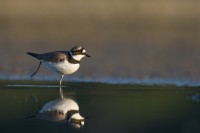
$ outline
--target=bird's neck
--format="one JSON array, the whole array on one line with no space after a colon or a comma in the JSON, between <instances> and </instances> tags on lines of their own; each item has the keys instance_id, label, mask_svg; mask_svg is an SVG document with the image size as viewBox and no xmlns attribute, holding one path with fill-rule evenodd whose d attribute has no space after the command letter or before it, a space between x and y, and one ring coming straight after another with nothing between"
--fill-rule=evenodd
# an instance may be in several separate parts
<instances>
[{"instance_id":1,"label":"bird's neck","mask_svg":"<svg viewBox=\"0 0 200 133\"><path fill-rule=\"evenodd\" d=\"M79 55L73 55L72 52L69 52L71 57L77 61L79 61L86 55L77 54Z\"/></svg>"},{"instance_id":2,"label":"bird's neck","mask_svg":"<svg viewBox=\"0 0 200 133\"><path fill-rule=\"evenodd\" d=\"M80 63L80 60L79 60L73 57L75 56L71 54L73 53L69 52L68 53L68 62L73 64L77 64Z\"/></svg>"}]
</instances>

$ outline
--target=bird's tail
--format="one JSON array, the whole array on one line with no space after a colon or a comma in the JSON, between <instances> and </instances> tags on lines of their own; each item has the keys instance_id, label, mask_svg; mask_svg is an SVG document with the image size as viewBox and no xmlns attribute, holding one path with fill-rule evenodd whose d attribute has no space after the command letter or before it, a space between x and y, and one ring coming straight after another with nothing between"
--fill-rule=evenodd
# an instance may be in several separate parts
<instances>
[{"instance_id":1,"label":"bird's tail","mask_svg":"<svg viewBox=\"0 0 200 133\"><path fill-rule=\"evenodd\" d=\"M29 52L27 52L27 54L38 59L40 59L39 56L40 55L35 53Z\"/></svg>"}]
</instances>

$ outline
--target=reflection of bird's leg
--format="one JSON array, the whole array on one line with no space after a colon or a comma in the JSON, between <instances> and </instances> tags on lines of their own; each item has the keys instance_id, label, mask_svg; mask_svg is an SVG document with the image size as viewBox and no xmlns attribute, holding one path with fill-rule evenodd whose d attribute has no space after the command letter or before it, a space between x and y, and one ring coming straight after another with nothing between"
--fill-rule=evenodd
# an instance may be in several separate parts
<instances>
[{"instance_id":1,"label":"reflection of bird's leg","mask_svg":"<svg viewBox=\"0 0 200 133\"><path fill-rule=\"evenodd\" d=\"M35 99L37 98L32 95L32 98L36 105L37 105L38 109L38 111L41 110L41 106L39 104L38 99Z\"/></svg>"},{"instance_id":2,"label":"reflection of bird's leg","mask_svg":"<svg viewBox=\"0 0 200 133\"><path fill-rule=\"evenodd\" d=\"M37 99L35 99L37 98L32 95L32 98L36 105L37 105L38 109L38 111L37 112L26 117L26 119L28 119L36 117L36 116L41 109L41 108Z\"/></svg>"},{"instance_id":3,"label":"reflection of bird's leg","mask_svg":"<svg viewBox=\"0 0 200 133\"><path fill-rule=\"evenodd\" d=\"M62 84L62 80L64 76L65 75L62 75L60 81L60 95L62 99L63 97L63 93L61 85Z\"/></svg>"},{"instance_id":4,"label":"reflection of bird's leg","mask_svg":"<svg viewBox=\"0 0 200 133\"><path fill-rule=\"evenodd\" d=\"M61 86L60 87L60 94L62 100L63 98L63 92Z\"/></svg>"},{"instance_id":5,"label":"reflection of bird's leg","mask_svg":"<svg viewBox=\"0 0 200 133\"><path fill-rule=\"evenodd\" d=\"M39 65L37 69L31 76L32 78L35 74L36 76L36 74L38 71L40 67L42 62L40 60Z\"/></svg>"}]
</instances>

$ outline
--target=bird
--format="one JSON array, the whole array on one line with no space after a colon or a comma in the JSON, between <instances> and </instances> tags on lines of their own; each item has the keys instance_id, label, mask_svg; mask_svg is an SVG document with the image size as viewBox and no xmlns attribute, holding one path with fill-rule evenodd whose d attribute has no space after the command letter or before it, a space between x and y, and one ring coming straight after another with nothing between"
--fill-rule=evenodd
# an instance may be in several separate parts
<instances>
[{"instance_id":1,"label":"bird","mask_svg":"<svg viewBox=\"0 0 200 133\"><path fill-rule=\"evenodd\" d=\"M75 46L69 51L56 51L45 53L40 54L29 52L27 52L27 54L39 60L40 61L38 66L36 70L31 76L32 78L37 73L42 63L43 64L47 67L61 75L60 82L60 87L61 89L63 77L67 74L71 74L75 72L79 69L80 65L80 62L83 57L91 57L88 53L87 55L85 48L81 46Z\"/></svg>"},{"instance_id":2,"label":"bird","mask_svg":"<svg viewBox=\"0 0 200 133\"><path fill-rule=\"evenodd\" d=\"M76 128L80 128L84 126L85 122L89 117L84 117L80 115L79 107L77 103L73 99L69 98L58 98L60 99L55 99L48 102L41 108L39 105L38 101L35 100L36 103L38 107L38 109L37 113L32 114L26 117L26 119L35 118L33 117L38 118L44 120L60 123L69 123L72 127Z\"/></svg>"}]
</instances>

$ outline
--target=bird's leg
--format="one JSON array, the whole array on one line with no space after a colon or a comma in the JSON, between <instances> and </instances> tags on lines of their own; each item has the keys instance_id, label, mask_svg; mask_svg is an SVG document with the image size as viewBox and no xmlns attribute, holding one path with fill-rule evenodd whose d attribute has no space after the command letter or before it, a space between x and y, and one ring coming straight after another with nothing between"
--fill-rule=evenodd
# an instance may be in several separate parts
<instances>
[{"instance_id":1,"label":"bird's leg","mask_svg":"<svg viewBox=\"0 0 200 133\"><path fill-rule=\"evenodd\" d=\"M64 76L65 75L62 75L60 81L60 95L63 100L63 93L61 83L62 85L62 80Z\"/></svg>"},{"instance_id":2,"label":"bird's leg","mask_svg":"<svg viewBox=\"0 0 200 133\"><path fill-rule=\"evenodd\" d=\"M36 74L38 71L40 67L42 62L40 60L39 65L36 71L32 74L31 75L32 78L35 74L36 76Z\"/></svg>"},{"instance_id":3,"label":"bird's leg","mask_svg":"<svg viewBox=\"0 0 200 133\"><path fill-rule=\"evenodd\" d=\"M60 79L60 88L61 86L63 77L65 76L63 74Z\"/></svg>"}]
</instances>

